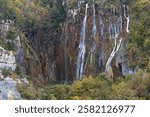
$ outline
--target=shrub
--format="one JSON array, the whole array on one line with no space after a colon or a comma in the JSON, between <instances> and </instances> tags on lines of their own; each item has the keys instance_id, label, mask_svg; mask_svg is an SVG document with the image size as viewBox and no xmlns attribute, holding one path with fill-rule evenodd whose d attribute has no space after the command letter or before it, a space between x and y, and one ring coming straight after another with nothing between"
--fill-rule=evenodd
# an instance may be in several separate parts
<instances>
[{"instance_id":1,"label":"shrub","mask_svg":"<svg viewBox=\"0 0 150 117\"><path fill-rule=\"evenodd\" d=\"M6 34L6 38L10 40L14 40L15 38L15 32L12 30L8 30Z\"/></svg>"},{"instance_id":2,"label":"shrub","mask_svg":"<svg viewBox=\"0 0 150 117\"><path fill-rule=\"evenodd\" d=\"M103 81L97 78L94 78L90 76L91 77L86 78L88 77L84 77L84 79L80 81L75 81L72 85L70 91L70 99L83 99L81 100L86 99L109 99L109 92L110 94L109 89L110 87L108 82L105 80L103 80Z\"/></svg>"},{"instance_id":3,"label":"shrub","mask_svg":"<svg viewBox=\"0 0 150 117\"><path fill-rule=\"evenodd\" d=\"M28 83L30 84L21 84L17 86L18 89L23 99L27 99L31 100L38 99L37 94L36 88L34 86L32 82Z\"/></svg>"},{"instance_id":4,"label":"shrub","mask_svg":"<svg viewBox=\"0 0 150 117\"><path fill-rule=\"evenodd\" d=\"M2 73L4 77L6 77L10 75L10 71L6 69L2 69Z\"/></svg>"}]
</instances>

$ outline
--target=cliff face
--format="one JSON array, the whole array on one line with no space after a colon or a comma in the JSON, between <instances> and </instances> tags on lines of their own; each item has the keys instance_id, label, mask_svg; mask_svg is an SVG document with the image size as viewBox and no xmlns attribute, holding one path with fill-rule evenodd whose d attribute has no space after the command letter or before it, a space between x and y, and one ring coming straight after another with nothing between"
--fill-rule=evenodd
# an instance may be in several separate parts
<instances>
[{"instance_id":1,"label":"cliff face","mask_svg":"<svg viewBox=\"0 0 150 117\"><path fill-rule=\"evenodd\" d=\"M10 50L13 50L13 54L8 54L2 55L3 63L0 63L1 68L7 69L11 65L11 67L15 72L16 66L24 77L25 74L29 76L37 82L69 82L75 80L82 79L82 75L90 75L90 74L95 76L100 73L105 72L108 77L120 76L127 72L129 72L123 62L125 60L123 52L125 47L124 45L124 41L129 30L129 8L127 4L121 2L115 3L107 1L103 2L95 1L93 0L92 2L82 1L77 2L71 7L65 7L69 3L66 1L63 2L62 7L65 13L65 17L64 21L59 24L59 28L55 32L54 30L41 28L36 25L31 28L25 29L15 27L16 24L10 20L2 20L1 29L1 39L3 39L4 45L13 46ZM16 62L15 67L12 62ZM8 61L11 61L11 63L7 64ZM14 35L14 37L10 37L10 35ZM15 55L15 59L11 56ZM7 56L7 60L3 59ZM8 38L15 38L12 40Z\"/></svg>"},{"instance_id":2,"label":"cliff face","mask_svg":"<svg viewBox=\"0 0 150 117\"><path fill-rule=\"evenodd\" d=\"M21 99L20 93L17 91L16 84L17 82L13 80L13 78L6 76L5 76L7 71L14 72L16 69L16 62L15 57L12 51L8 51L4 49L4 48L0 46L0 99ZM5 35L9 28L12 22L7 20L6 22L3 20L2 20L0 25L1 33L3 37L3 39L7 36ZM9 43L8 41L7 43Z\"/></svg>"},{"instance_id":3,"label":"cliff face","mask_svg":"<svg viewBox=\"0 0 150 117\"><path fill-rule=\"evenodd\" d=\"M0 99L21 99L21 97L19 93L16 88L16 83L12 78L4 76L2 73L4 73L4 70L15 71L16 67L16 63L15 58L12 52L11 52L4 50L1 46L0 48Z\"/></svg>"},{"instance_id":4,"label":"cliff face","mask_svg":"<svg viewBox=\"0 0 150 117\"><path fill-rule=\"evenodd\" d=\"M117 5L107 2L102 4L93 1L92 3L79 3L73 9L68 9L67 13L67 17L65 22L63 26L63 29L60 42L61 41L56 50L56 53L58 53L58 56L56 56L56 65L58 72L59 76L63 80L70 80L81 79L83 75L91 75L89 74L96 75L102 72L106 72L109 77L119 76L124 74L122 73L128 72L126 66L122 66L122 61L124 61L123 48L125 47L123 43L126 38L127 34L129 31L129 9L127 5L121 3ZM111 4L111 7L106 7ZM119 54L115 55L120 50ZM128 63L123 63L124 65ZM119 68L120 65L120 70Z\"/></svg>"},{"instance_id":5,"label":"cliff face","mask_svg":"<svg viewBox=\"0 0 150 117\"><path fill-rule=\"evenodd\" d=\"M130 76L129 73L133 74L132 78L135 79L142 78L141 82L135 80L134 82L139 82L140 84L144 77L149 78L149 75L144 75L150 71L150 64L149 60L150 56L150 43L149 38L150 32L148 27L150 23L149 13L149 0L140 1L134 0L133 1L127 0L56 0L54 1L50 0L46 1L40 0L31 0L30 2L25 0L0 0L0 99L22 99L17 89L19 86L22 96L33 99L37 99L36 97L47 99L55 99L52 95L60 93L60 95L69 94L68 90L72 90L69 85L63 87L58 85L59 92L54 90L57 86L50 85L50 90L46 84L55 84L64 83L73 84L72 86L76 88L78 93L78 87L82 88L81 84L76 87L77 84L83 81L83 87L85 81L89 82L87 78L97 83L97 80L103 80L103 78L111 78L118 83L118 77L125 78L124 81L128 89L130 83L126 81ZM40 92L35 93L37 87L40 89ZM85 74L85 80L81 80ZM91 77L97 78L94 81ZM95 98L99 100L104 98ZM84 95L83 91L79 92ZM97 92L97 89L92 91ZM61 99L68 99L67 97ZM41 89L37 86L40 85ZM48 93L54 93L51 95ZM76 80L79 81L72 82ZM113 89L118 89L118 87ZM60 97L55 96L60 99Z\"/></svg>"}]
</instances>

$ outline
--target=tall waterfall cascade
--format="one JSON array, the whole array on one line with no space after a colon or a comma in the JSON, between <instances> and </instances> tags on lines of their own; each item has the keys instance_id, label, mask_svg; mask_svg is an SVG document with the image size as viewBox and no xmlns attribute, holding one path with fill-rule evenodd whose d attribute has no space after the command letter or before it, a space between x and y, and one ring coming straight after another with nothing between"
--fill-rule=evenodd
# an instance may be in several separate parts
<instances>
[{"instance_id":1,"label":"tall waterfall cascade","mask_svg":"<svg viewBox=\"0 0 150 117\"><path fill-rule=\"evenodd\" d=\"M107 76L107 77L111 77L111 73L110 72L112 61L116 54L119 50L123 42L124 38L125 37L121 34L125 33L123 28L124 26L127 34L129 31L129 23L130 19L129 14L129 7L126 5L121 6L123 7L118 7L120 8L119 12L115 6L113 7L108 19L105 19L103 11L100 11L99 16L98 14L99 20L99 26L98 25L96 20L97 20L96 8L95 7L96 3L95 0L93 0L91 9L92 11L92 24L90 40L90 48L89 52L86 52L87 45L86 40L89 37L86 37L87 29L87 23L88 3L86 3L85 14L82 25L81 30L81 31L78 54L77 60L76 75L76 80L81 79L82 79L82 77L86 68L85 66L88 64L86 60L85 59L86 53L90 53L87 55L91 55L87 58L91 57L90 58L90 64L93 64L93 51L96 49L98 49L94 39L96 35L97 32L98 30L100 40L100 51L98 60L98 64L99 68L103 66L103 64L102 66L104 60L102 59L106 58L105 51L105 43L106 43L104 39L107 38L105 34L107 33L106 30L108 31L109 37L111 44L110 46L114 46L113 47L109 55L105 64L105 72ZM105 1L101 2L104 4ZM101 6L99 6L103 8L100 9L103 9L104 8ZM99 27L99 29L97 30L97 27ZM122 11L123 8L123 13ZM125 23L125 27L124 25Z\"/></svg>"},{"instance_id":2,"label":"tall waterfall cascade","mask_svg":"<svg viewBox=\"0 0 150 117\"><path fill-rule=\"evenodd\" d=\"M91 47L91 54L90 63L92 63L92 54L95 49L96 49L96 45L94 41L94 40L96 33L97 29L96 25L96 21L95 16L96 18L95 14L96 16L95 11L95 1L93 0L92 8L93 10L93 21L92 34L91 45L90 43Z\"/></svg>"},{"instance_id":3,"label":"tall waterfall cascade","mask_svg":"<svg viewBox=\"0 0 150 117\"><path fill-rule=\"evenodd\" d=\"M110 19L109 30L110 38L113 39L114 39L114 43L115 43L112 51L109 57L108 58L105 69L105 74L106 72L107 77L109 77L113 74L110 73L111 63L115 55L118 51L123 41L123 37L118 35L121 35L122 31L123 31L122 26L123 28L122 19L123 17L120 15L117 20L116 22L112 23L112 19L110 17L109 21ZM129 30L129 20L128 7L127 5L123 5L124 11L124 16L126 20L126 31L128 34Z\"/></svg>"},{"instance_id":4,"label":"tall waterfall cascade","mask_svg":"<svg viewBox=\"0 0 150 117\"><path fill-rule=\"evenodd\" d=\"M86 33L86 28L87 14L88 4L87 2L85 12L85 16L83 22L81 30L81 38L79 46L79 50L77 62L77 68L76 79L82 79L83 72L84 68L85 56L86 48L85 47L86 43L85 45Z\"/></svg>"}]
</instances>

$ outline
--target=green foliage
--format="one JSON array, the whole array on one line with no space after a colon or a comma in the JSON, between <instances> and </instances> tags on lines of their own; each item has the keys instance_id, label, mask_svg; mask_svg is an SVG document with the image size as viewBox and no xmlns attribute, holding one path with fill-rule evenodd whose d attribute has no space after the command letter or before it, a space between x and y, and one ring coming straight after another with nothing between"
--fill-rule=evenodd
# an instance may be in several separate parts
<instances>
[{"instance_id":1,"label":"green foliage","mask_svg":"<svg viewBox=\"0 0 150 117\"><path fill-rule=\"evenodd\" d=\"M8 30L6 34L6 40L7 38L6 47L4 47L8 50L14 50L14 46L15 32L12 30Z\"/></svg>"},{"instance_id":2,"label":"green foliage","mask_svg":"<svg viewBox=\"0 0 150 117\"><path fill-rule=\"evenodd\" d=\"M12 41L8 41L7 44L6 49L10 51L14 49L14 45Z\"/></svg>"},{"instance_id":3,"label":"green foliage","mask_svg":"<svg viewBox=\"0 0 150 117\"><path fill-rule=\"evenodd\" d=\"M146 0L142 1L135 1L133 2L131 7L132 7L131 15L130 32L129 37L130 35L130 41L128 47L127 53L129 60L130 63L132 68L138 67L144 69L142 68L146 68L150 59L150 53L149 55L150 49L150 27L149 29L150 23L150 11L149 9L150 5L150 1Z\"/></svg>"},{"instance_id":4,"label":"green foliage","mask_svg":"<svg viewBox=\"0 0 150 117\"><path fill-rule=\"evenodd\" d=\"M21 67L18 63L17 66L15 70L15 72L18 76L23 77L23 74L24 76L22 65Z\"/></svg>"},{"instance_id":5,"label":"green foliage","mask_svg":"<svg viewBox=\"0 0 150 117\"><path fill-rule=\"evenodd\" d=\"M6 33L6 37L5 38L1 37L0 40L0 47L1 45L4 49L9 50L14 50L14 46L15 32L12 30L8 30Z\"/></svg>"},{"instance_id":6,"label":"green foliage","mask_svg":"<svg viewBox=\"0 0 150 117\"><path fill-rule=\"evenodd\" d=\"M5 44L6 45L3 39L0 38L0 46L4 48L5 48Z\"/></svg>"},{"instance_id":7,"label":"green foliage","mask_svg":"<svg viewBox=\"0 0 150 117\"><path fill-rule=\"evenodd\" d=\"M72 8L78 4L78 0L71 0L67 2L67 6L68 8Z\"/></svg>"},{"instance_id":8,"label":"green foliage","mask_svg":"<svg viewBox=\"0 0 150 117\"><path fill-rule=\"evenodd\" d=\"M54 7L50 8L51 12L51 27L54 31L54 28L56 30L65 19L65 14L64 7L60 4L62 3L57 2L59 3L56 4L52 6Z\"/></svg>"},{"instance_id":9,"label":"green foliage","mask_svg":"<svg viewBox=\"0 0 150 117\"><path fill-rule=\"evenodd\" d=\"M36 89L31 81L29 84L21 84L17 86L19 87L17 87L20 92L22 97L26 99L31 99L29 100L37 99L37 93Z\"/></svg>"},{"instance_id":10,"label":"green foliage","mask_svg":"<svg viewBox=\"0 0 150 117\"><path fill-rule=\"evenodd\" d=\"M147 67L147 70L150 74L150 60Z\"/></svg>"},{"instance_id":11,"label":"green foliage","mask_svg":"<svg viewBox=\"0 0 150 117\"><path fill-rule=\"evenodd\" d=\"M65 14L64 8L61 3L61 0L52 1L46 0L33 0L29 1L25 0L0 0L0 16L5 19L10 19L15 21L15 25L22 29L27 31L32 29L32 30L36 27L40 28L41 29L55 29L55 31L60 28L59 27L60 23L64 20Z\"/></svg>"},{"instance_id":12,"label":"green foliage","mask_svg":"<svg viewBox=\"0 0 150 117\"><path fill-rule=\"evenodd\" d=\"M128 84L123 81L121 81L121 82L117 84L113 84L111 88L111 99L119 100L123 100L136 99L134 96L135 96L135 92L129 88Z\"/></svg>"},{"instance_id":13,"label":"green foliage","mask_svg":"<svg viewBox=\"0 0 150 117\"><path fill-rule=\"evenodd\" d=\"M6 77L10 75L10 71L6 69L1 69L3 76Z\"/></svg>"},{"instance_id":14,"label":"green foliage","mask_svg":"<svg viewBox=\"0 0 150 117\"><path fill-rule=\"evenodd\" d=\"M8 30L6 34L6 38L11 40L15 39L15 32L12 30Z\"/></svg>"},{"instance_id":15,"label":"green foliage","mask_svg":"<svg viewBox=\"0 0 150 117\"><path fill-rule=\"evenodd\" d=\"M60 84L56 85L49 85L45 87L43 92L46 94L43 96L42 95L42 99L54 99L52 100L57 99L61 100L59 99L63 100L68 99L68 94L70 87L69 85L63 84Z\"/></svg>"},{"instance_id":16,"label":"green foliage","mask_svg":"<svg viewBox=\"0 0 150 117\"><path fill-rule=\"evenodd\" d=\"M83 99L81 100L86 99L110 99L110 92L109 88L110 90L110 86L109 84L106 80L102 80L95 78L94 78L90 76L90 77L87 78L86 76L82 81L75 81L72 85L70 91L70 99Z\"/></svg>"},{"instance_id":17,"label":"green foliage","mask_svg":"<svg viewBox=\"0 0 150 117\"><path fill-rule=\"evenodd\" d=\"M20 91L23 98L28 99L35 99L54 100L65 100L69 99L74 100L105 100L109 99L125 100L129 100L134 99L132 100L139 99L150 99L150 73L146 73L140 70L133 76L124 76L126 77L125 79L121 78L123 80L119 80L116 82L111 82L110 84L109 80L105 80L100 78L94 78L91 76L82 78L84 79L82 80L76 81L72 84L71 85L65 84L49 85L39 86L41 87L34 85L31 81L30 84L23 84L18 87L19 91Z\"/></svg>"},{"instance_id":18,"label":"green foliage","mask_svg":"<svg viewBox=\"0 0 150 117\"><path fill-rule=\"evenodd\" d=\"M142 71L143 70L138 70L138 72L134 75L132 79L128 81L128 86L129 84L130 89L134 90L135 94L135 96L139 98L140 99L147 99L149 96L150 91L149 93L150 81L150 74Z\"/></svg>"},{"instance_id":19,"label":"green foliage","mask_svg":"<svg viewBox=\"0 0 150 117\"><path fill-rule=\"evenodd\" d=\"M35 99L54 100L65 100L69 99L74 100L105 100L110 99L110 100L114 99L121 100L129 100L134 99L132 100L139 99L150 99L150 73L146 73L141 70L139 70L136 75L125 76L125 79L121 78L116 82L111 82L110 84L110 80L103 79L99 77L100 78L94 78L91 76L82 78L84 79L82 80L74 81L73 84L70 85L66 84L46 85L42 86L37 86L31 82L29 83L31 84L25 84L19 85L19 87L18 88L21 93L22 97L26 99Z\"/></svg>"},{"instance_id":20,"label":"green foliage","mask_svg":"<svg viewBox=\"0 0 150 117\"><path fill-rule=\"evenodd\" d=\"M147 73L140 69L136 74L132 75L126 75L125 78L120 77L116 78L115 82L111 79L107 78L104 73L99 74L96 78L92 76L87 77L85 76L82 80L78 81L74 81L71 85L66 84L48 85L41 86L37 86L31 82L28 84L22 84L18 86L19 91L20 91L23 98L28 99L62 99L60 100L70 99L79 100L88 99L86 100L93 99L150 99L150 38L150 15L149 6L150 2L148 0L142 1L135 0L131 7L131 14L130 31L129 38L130 36L129 44L127 50L127 54L131 69L134 69L138 67L142 69L147 68ZM67 6L62 6L61 0L29 0L31 1L25 0L0 0L0 18L11 19L15 21L15 25L19 27L22 31L28 32L33 31L37 29L44 32L53 33L59 35L60 28L60 24L64 22L66 16L65 7L72 8L76 7L78 0L70 0L67 2ZM0 39L0 45L5 46L4 48L8 50L13 50L14 46L13 41L15 37L15 34L13 30L9 30L6 35L7 43ZM38 57L34 50L28 42L25 42L24 46L24 50L25 56L33 61L33 62L38 61ZM107 9L114 8L113 4L107 3L103 5ZM20 66L17 66L16 71L17 75L21 76L22 72ZM10 75L10 71L4 70L2 72L4 76ZM117 4L121 1L119 0L112 0ZM97 0L97 2L101 2L101 0ZM124 3L128 0L123 0ZM89 0L91 4L92 1L93 0Z\"/></svg>"}]
</instances>

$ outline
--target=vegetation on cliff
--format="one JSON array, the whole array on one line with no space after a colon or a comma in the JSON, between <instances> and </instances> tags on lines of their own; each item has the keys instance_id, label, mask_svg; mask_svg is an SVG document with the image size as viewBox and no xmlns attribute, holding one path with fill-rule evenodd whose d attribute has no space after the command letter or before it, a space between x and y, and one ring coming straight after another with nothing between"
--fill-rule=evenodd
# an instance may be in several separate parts
<instances>
[{"instance_id":1,"label":"vegetation on cliff","mask_svg":"<svg viewBox=\"0 0 150 117\"><path fill-rule=\"evenodd\" d=\"M129 63L129 67L133 72L130 74L118 74L112 78L108 78L104 72L103 68L99 69L97 63L99 55L97 53L92 57L92 53L90 50L93 46L90 40L92 38L90 33L93 33L91 22L93 18L92 12L90 8L87 20L87 25L88 34L84 36L91 37L87 40L87 45L86 49L91 52L91 53L85 55L86 61L90 59L94 60L93 64L89 64L85 62L85 66L87 65L87 70L85 75L82 80L75 81L75 68L77 60L77 53L79 42L81 25L84 18L85 2L81 11L78 15L77 12L78 0L70 0L64 5L61 0L0 0L0 16L1 22L6 21L13 21L13 25L4 35L2 31L0 33L0 46L15 53L15 39L17 34L19 35L24 53L23 54L24 63L17 63L16 73L9 72L8 70L3 70L3 74L6 76L13 75L20 77L28 75L29 84L24 84L18 85L18 89L24 99L75 99L79 100L88 99L150 99L150 27L150 0L108 0L104 6L105 10L108 14L101 13L98 17L98 4L102 4L100 0L95 0L96 2L95 6L97 19L101 16L105 17L104 23L108 23L110 13L114 6L115 5L121 4L125 10L127 8L123 6L124 3L129 5L130 18L129 31L125 40L125 57ZM106 38L107 44L106 51L111 52L112 40L110 41ZM102 21L95 21L95 25L101 25ZM96 42L94 38L93 39L98 46L102 46L101 42ZM109 69L113 72L118 72L115 65L115 69ZM108 33L105 29L104 34L109 38ZM86 0L91 4L92 4L92 0ZM118 6L114 14L117 16L117 12ZM97 38L99 34L95 33L95 38ZM71 13L74 18L69 18ZM68 37L72 37L69 41ZM101 67L105 67L103 63ZM98 52L102 51L99 48ZM105 59L109 57L108 54ZM115 63L113 59L113 64Z\"/></svg>"},{"instance_id":2,"label":"vegetation on cliff","mask_svg":"<svg viewBox=\"0 0 150 117\"><path fill-rule=\"evenodd\" d=\"M132 68L134 69L138 68L145 69L148 67L148 63L150 62L150 27L149 29L150 23L150 2L149 2L146 0L148 2L140 1L134 2L132 3L131 16L130 31L131 31L129 35L130 35L129 44L127 50L127 54L129 59L128 59Z\"/></svg>"}]
</instances>

